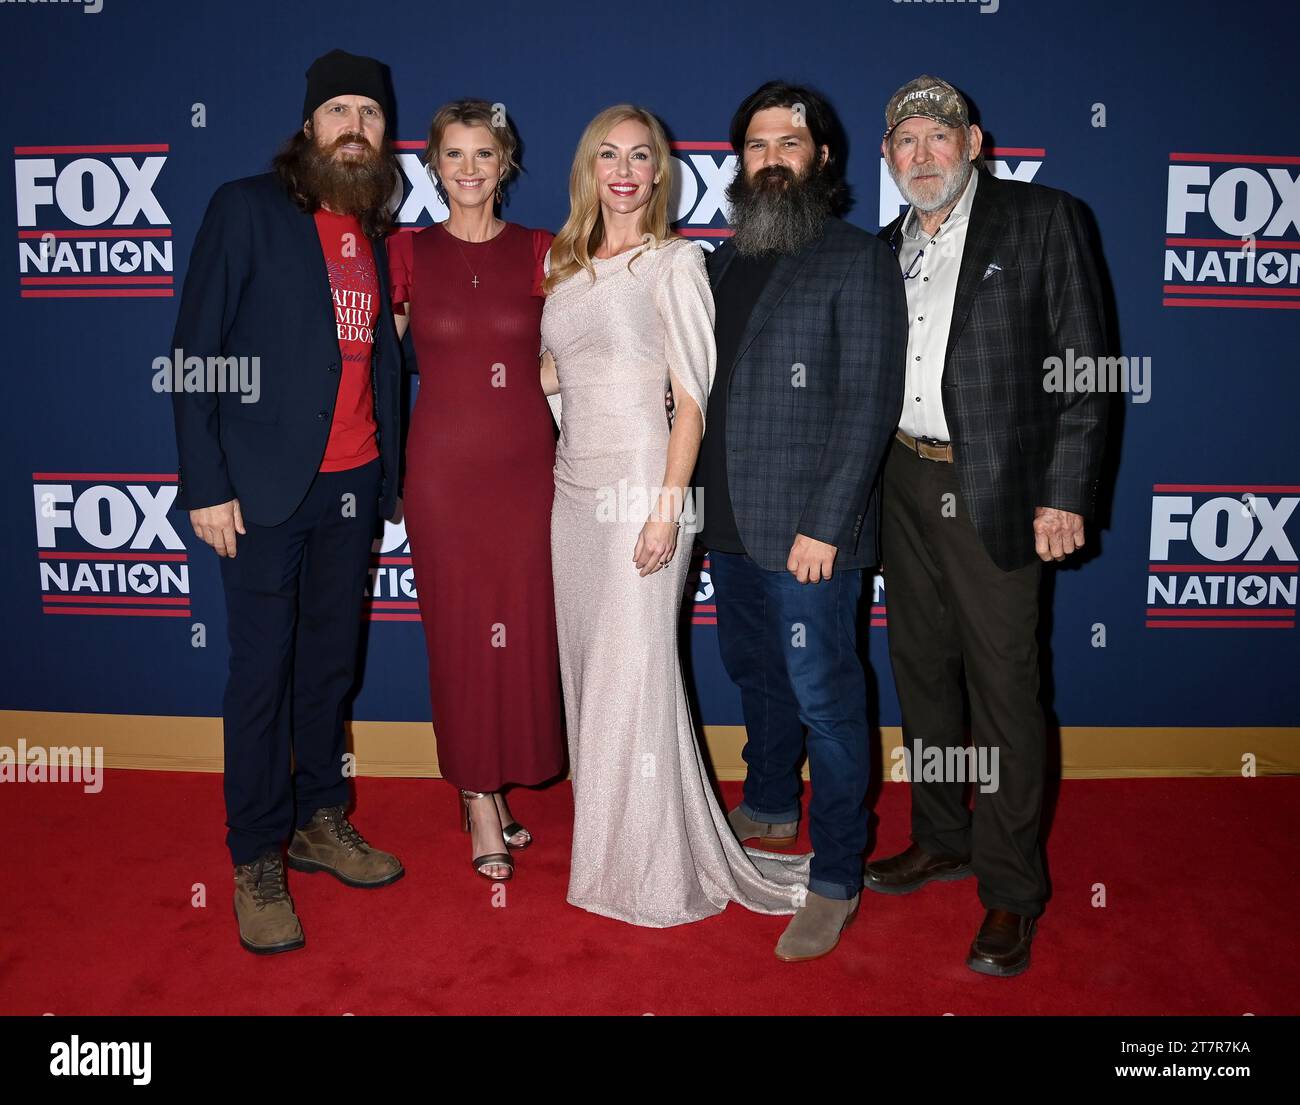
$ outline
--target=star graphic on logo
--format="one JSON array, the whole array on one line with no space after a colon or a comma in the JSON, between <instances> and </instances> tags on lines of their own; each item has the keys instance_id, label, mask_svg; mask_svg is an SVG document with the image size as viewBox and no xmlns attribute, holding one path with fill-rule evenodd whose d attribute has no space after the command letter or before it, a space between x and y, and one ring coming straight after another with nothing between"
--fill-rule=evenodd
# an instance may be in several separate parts
<instances>
[{"instance_id":1,"label":"star graphic on logo","mask_svg":"<svg viewBox=\"0 0 1300 1105\"><path fill-rule=\"evenodd\" d=\"M1249 583L1242 586L1238 589L1238 593L1250 601L1255 602L1259 601L1261 597L1260 593L1263 588L1263 583L1257 579Z\"/></svg>"},{"instance_id":2,"label":"star graphic on logo","mask_svg":"<svg viewBox=\"0 0 1300 1105\"><path fill-rule=\"evenodd\" d=\"M141 259L141 250L131 242L120 242L110 251L114 267L120 271L133 271L139 266Z\"/></svg>"},{"instance_id":3,"label":"star graphic on logo","mask_svg":"<svg viewBox=\"0 0 1300 1105\"><path fill-rule=\"evenodd\" d=\"M1274 256L1270 259L1260 263L1259 268L1265 278L1272 280L1278 278L1278 271L1285 267L1284 263L1278 256ZM1271 270L1269 266L1274 266Z\"/></svg>"},{"instance_id":4,"label":"star graphic on logo","mask_svg":"<svg viewBox=\"0 0 1300 1105\"><path fill-rule=\"evenodd\" d=\"M132 584L136 591L146 593L153 591L158 586L158 577L156 571L150 567L142 564L131 571L130 576Z\"/></svg>"}]
</instances>

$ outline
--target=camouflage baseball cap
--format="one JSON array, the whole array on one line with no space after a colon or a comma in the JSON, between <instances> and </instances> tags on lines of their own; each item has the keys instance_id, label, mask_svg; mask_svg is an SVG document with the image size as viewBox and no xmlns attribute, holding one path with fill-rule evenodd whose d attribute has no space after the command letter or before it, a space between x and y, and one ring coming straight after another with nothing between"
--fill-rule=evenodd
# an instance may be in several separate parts
<instances>
[{"instance_id":1,"label":"camouflage baseball cap","mask_svg":"<svg viewBox=\"0 0 1300 1105\"><path fill-rule=\"evenodd\" d=\"M959 92L944 80L931 76L923 75L910 81L895 92L886 106L886 137L905 119L918 116L933 119L947 126L962 127L969 125L969 116L966 102Z\"/></svg>"}]
</instances>

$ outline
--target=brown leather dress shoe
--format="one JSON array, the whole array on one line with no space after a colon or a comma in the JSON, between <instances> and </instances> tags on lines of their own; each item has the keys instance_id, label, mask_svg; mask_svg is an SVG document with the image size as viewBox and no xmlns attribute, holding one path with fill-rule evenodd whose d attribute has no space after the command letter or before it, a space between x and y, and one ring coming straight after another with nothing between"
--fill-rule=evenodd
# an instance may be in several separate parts
<instances>
[{"instance_id":1,"label":"brown leather dress shoe","mask_svg":"<svg viewBox=\"0 0 1300 1105\"><path fill-rule=\"evenodd\" d=\"M975 972L997 977L1010 977L1022 973L1029 967L1031 942L1035 926L1035 918L1002 910L990 909L970 949L967 964Z\"/></svg>"},{"instance_id":2,"label":"brown leather dress shoe","mask_svg":"<svg viewBox=\"0 0 1300 1105\"><path fill-rule=\"evenodd\" d=\"M973 872L968 858L934 857L927 854L914 842L901 854L865 865L864 887L879 893L895 895L908 894L931 881L954 881L969 877Z\"/></svg>"},{"instance_id":3,"label":"brown leather dress shoe","mask_svg":"<svg viewBox=\"0 0 1300 1105\"><path fill-rule=\"evenodd\" d=\"M396 857L369 845L346 817L344 806L318 809L308 824L296 831L287 851L288 865L295 870L308 873L323 871L332 875L348 886L360 888L375 888L391 884L403 876L404 868Z\"/></svg>"}]
</instances>

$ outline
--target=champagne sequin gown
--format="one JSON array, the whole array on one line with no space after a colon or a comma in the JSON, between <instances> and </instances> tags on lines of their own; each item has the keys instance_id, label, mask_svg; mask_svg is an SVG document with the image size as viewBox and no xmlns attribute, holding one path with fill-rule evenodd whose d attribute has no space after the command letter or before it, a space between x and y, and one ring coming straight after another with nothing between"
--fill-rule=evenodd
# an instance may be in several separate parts
<instances>
[{"instance_id":1,"label":"champagne sequin gown","mask_svg":"<svg viewBox=\"0 0 1300 1105\"><path fill-rule=\"evenodd\" d=\"M542 319L542 342L555 358L560 386L560 439L556 455L551 540L557 628L575 809L569 904L640 926L669 927L717 914L731 901L766 914L792 914L805 900L809 857L748 850L739 845L714 797L686 701L678 647L678 623L693 536L684 526L670 566L643 578L631 560L637 539L665 472L669 431L664 388L670 378L679 405L687 395L705 412L715 361L712 297L701 248L686 239L593 261L596 279L580 268L547 296Z\"/></svg>"}]
</instances>

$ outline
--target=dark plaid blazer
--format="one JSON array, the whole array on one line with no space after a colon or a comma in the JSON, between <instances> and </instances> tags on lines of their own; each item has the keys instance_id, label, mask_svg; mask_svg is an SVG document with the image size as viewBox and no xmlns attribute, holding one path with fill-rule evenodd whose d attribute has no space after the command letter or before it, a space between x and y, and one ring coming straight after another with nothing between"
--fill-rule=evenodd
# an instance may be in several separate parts
<instances>
[{"instance_id":1,"label":"dark plaid blazer","mask_svg":"<svg viewBox=\"0 0 1300 1105\"><path fill-rule=\"evenodd\" d=\"M766 570L784 571L796 533L837 546L836 568L861 568L878 563L879 472L901 411L907 336L906 300L897 261L882 241L838 218L829 217L819 238L798 252L779 259L758 298L741 339L726 395L711 394L709 403L727 402L726 439L728 488L739 535L750 557ZM710 283L716 289L736 253L729 241L708 256Z\"/></svg>"},{"instance_id":2,"label":"dark plaid blazer","mask_svg":"<svg viewBox=\"0 0 1300 1105\"><path fill-rule=\"evenodd\" d=\"M1001 180L983 172L976 189L955 295L941 389L960 490L970 517L992 559L1005 571L1019 568L1035 559L1033 516L1036 506L1050 507L1090 516L1093 512L1105 432L1107 396L1101 393L1057 393L1044 390L1045 359L1072 350L1075 358L1105 356L1104 318L1098 277L1078 202L1062 191L1031 183ZM896 249L905 212L879 232L881 238Z\"/></svg>"}]
</instances>

